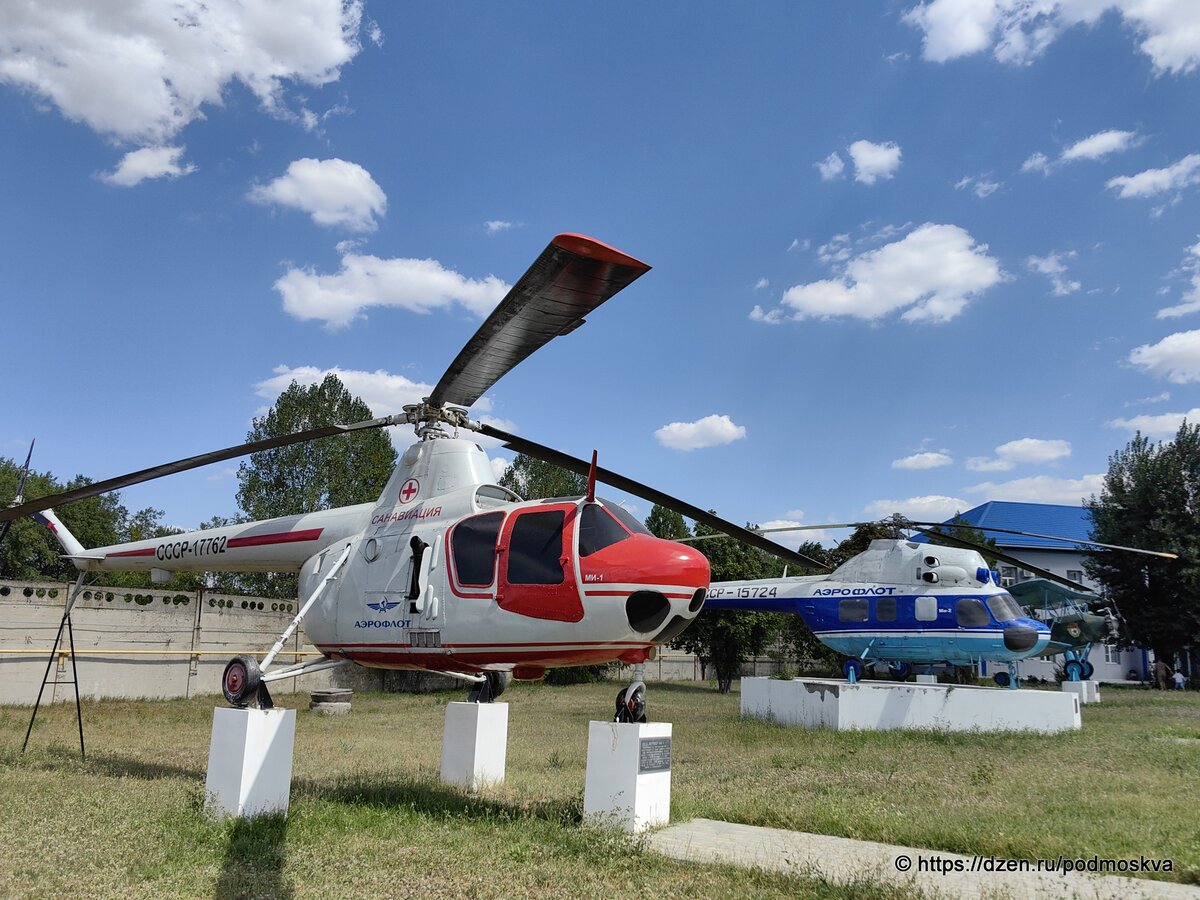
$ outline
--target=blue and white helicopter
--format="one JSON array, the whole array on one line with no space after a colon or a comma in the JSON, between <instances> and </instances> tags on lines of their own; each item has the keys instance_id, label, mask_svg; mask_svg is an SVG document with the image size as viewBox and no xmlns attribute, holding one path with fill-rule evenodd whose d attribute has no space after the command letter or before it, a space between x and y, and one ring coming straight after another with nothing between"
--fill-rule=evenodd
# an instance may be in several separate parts
<instances>
[{"instance_id":1,"label":"blue and white helicopter","mask_svg":"<svg viewBox=\"0 0 1200 900\"><path fill-rule=\"evenodd\" d=\"M705 608L715 610L786 612L800 615L819 641L845 657L841 669L852 684L874 663L886 663L891 678L905 680L915 665L970 665L986 662L1006 666L992 677L999 687L1018 687L1018 661L1054 650L1050 625L1029 616L1001 585L998 573L990 569L980 551L1054 581L1067 583L1061 576L951 534L926 530L941 523L916 522L897 515L883 522L898 533L909 529L955 546L940 546L901 538L872 540L870 547L827 574L712 583ZM1174 555L1089 542L1089 546L1170 557ZM847 523L836 526L807 526L761 530L765 532L855 526L871 523Z\"/></svg>"}]
</instances>

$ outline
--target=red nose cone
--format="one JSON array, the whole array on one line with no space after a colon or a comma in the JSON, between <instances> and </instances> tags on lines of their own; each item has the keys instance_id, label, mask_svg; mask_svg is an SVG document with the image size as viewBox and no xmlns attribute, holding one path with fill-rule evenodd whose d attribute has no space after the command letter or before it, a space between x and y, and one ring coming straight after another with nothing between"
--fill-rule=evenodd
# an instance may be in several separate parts
<instances>
[{"instance_id":1,"label":"red nose cone","mask_svg":"<svg viewBox=\"0 0 1200 900\"><path fill-rule=\"evenodd\" d=\"M631 538L618 542L580 560L580 567L585 583L622 583L658 586L688 587L692 590L709 587L710 571L707 559L698 551L686 545L645 535L635 535Z\"/></svg>"}]
</instances>

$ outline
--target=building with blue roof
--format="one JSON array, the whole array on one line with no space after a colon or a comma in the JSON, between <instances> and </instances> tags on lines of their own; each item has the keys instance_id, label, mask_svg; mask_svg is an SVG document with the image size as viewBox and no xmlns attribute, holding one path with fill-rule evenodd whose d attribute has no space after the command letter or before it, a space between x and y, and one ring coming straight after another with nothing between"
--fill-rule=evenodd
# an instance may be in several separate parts
<instances>
[{"instance_id":1,"label":"building with blue roof","mask_svg":"<svg viewBox=\"0 0 1200 900\"><path fill-rule=\"evenodd\" d=\"M1048 537L1054 535L1081 541L1090 540L1092 525L1091 512L1082 506L1000 501L989 501L959 514L958 520L981 531L1006 554L1099 592L1100 586L1088 577L1083 565L1084 551L1076 544ZM1095 647L1090 658L1096 670L1095 678L1106 681L1124 681L1131 670L1141 677L1148 667L1148 656L1142 648L1121 651L1111 644ZM999 560L997 568L1004 586L1039 577L1031 571ZM1027 660L1020 665L1023 674L1051 679L1061 657L1050 660ZM988 526L1036 533L1043 536L1017 535L986 531Z\"/></svg>"}]
</instances>

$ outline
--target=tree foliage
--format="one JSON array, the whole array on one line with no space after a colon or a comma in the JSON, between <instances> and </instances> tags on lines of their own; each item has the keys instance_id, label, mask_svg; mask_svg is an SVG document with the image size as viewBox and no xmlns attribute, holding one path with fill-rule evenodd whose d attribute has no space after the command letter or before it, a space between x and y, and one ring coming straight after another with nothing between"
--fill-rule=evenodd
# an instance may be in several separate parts
<instances>
[{"instance_id":1,"label":"tree foliage","mask_svg":"<svg viewBox=\"0 0 1200 900\"><path fill-rule=\"evenodd\" d=\"M1100 494L1086 503L1093 520L1092 538L1102 542L1180 554L1177 561L1115 551L1087 554L1083 565L1091 577L1102 585L1119 608L1134 640L1153 649L1158 658L1170 662L1182 648L1200 638L1200 426L1184 422L1171 443L1154 443L1138 432L1124 449L1111 456Z\"/></svg>"},{"instance_id":2,"label":"tree foliage","mask_svg":"<svg viewBox=\"0 0 1200 900\"><path fill-rule=\"evenodd\" d=\"M119 493L111 493L70 504L55 510L60 520L79 540L85 549L163 536L178 532L161 524L163 511L150 507L131 513L121 502ZM71 562L61 557L61 546L49 530L28 518L14 521L0 549L0 578L19 580L74 580L79 572ZM82 475L62 483L51 473L31 471L24 488L25 499L33 499L85 486L92 481ZM0 459L0 503L6 504L13 498L20 475L20 464L13 460ZM146 587L151 585L148 572L109 572L100 576L97 583L113 586ZM197 577L180 573L162 587L178 590L190 590L199 584Z\"/></svg>"},{"instance_id":3,"label":"tree foliage","mask_svg":"<svg viewBox=\"0 0 1200 900\"><path fill-rule=\"evenodd\" d=\"M254 453L239 465L237 500L246 520L259 520L374 501L379 497L396 463L396 454L386 434L374 429ZM350 423L372 418L372 412L364 401L352 395L335 375L329 373L319 385L302 386L293 381L263 418L255 418L246 440L255 441L337 423ZM296 579L294 575L254 574L236 578L237 584L248 591L271 597L295 597Z\"/></svg>"},{"instance_id":4,"label":"tree foliage","mask_svg":"<svg viewBox=\"0 0 1200 900\"><path fill-rule=\"evenodd\" d=\"M525 499L540 499L558 497L577 497L586 494L587 481L586 477L533 457L518 452L499 481L500 485L512 490Z\"/></svg>"},{"instance_id":5,"label":"tree foliage","mask_svg":"<svg viewBox=\"0 0 1200 900\"><path fill-rule=\"evenodd\" d=\"M994 538L989 537L983 532L964 521L957 513L948 525L940 526L929 529L930 543L936 545L956 546L947 542L939 541L937 535L945 534L955 538L995 550L999 548ZM981 550L982 554L988 567L994 569L996 565L996 557L988 555L987 550Z\"/></svg>"},{"instance_id":6,"label":"tree foliage","mask_svg":"<svg viewBox=\"0 0 1200 900\"><path fill-rule=\"evenodd\" d=\"M728 693L743 663L751 657L760 654L779 633L785 620L778 614L760 612L702 611L693 623L670 644L674 647L693 653L700 659L703 670L711 665L715 669L720 693ZM779 577L782 573L784 563L776 557L729 537L720 537L696 542L695 546L709 559L713 582ZM696 536L718 534L713 529L698 521L695 528Z\"/></svg>"}]
</instances>

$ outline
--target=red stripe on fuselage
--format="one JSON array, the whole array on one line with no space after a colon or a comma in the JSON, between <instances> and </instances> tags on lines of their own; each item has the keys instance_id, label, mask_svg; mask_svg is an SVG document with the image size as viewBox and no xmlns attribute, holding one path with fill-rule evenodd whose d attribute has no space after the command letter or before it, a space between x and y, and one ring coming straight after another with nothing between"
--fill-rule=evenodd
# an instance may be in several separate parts
<instances>
[{"instance_id":1,"label":"red stripe on fuselage","mask_svg":"<svg viewBox=\"0 0 1200 900\"><path fill-rule=\"evenodd\" d=\"M156 548L146 548L144 549L116 552L105 554L105 558L140 557L147 556L154 556L156 552Z\"/></svg>"},{"instance_id":2,"label":"red stripe on fuselage","mask_svg":"<svg viewBox=\"0 0 1200 900\"><path fill-rule=\"evenodd\" d=\"M230 538L227 543L227 548L252 547L288 543L313 541L319 539L324 529L318 528L300 531L247 536L234 538Z\"/></svg>"}]
</instances>

